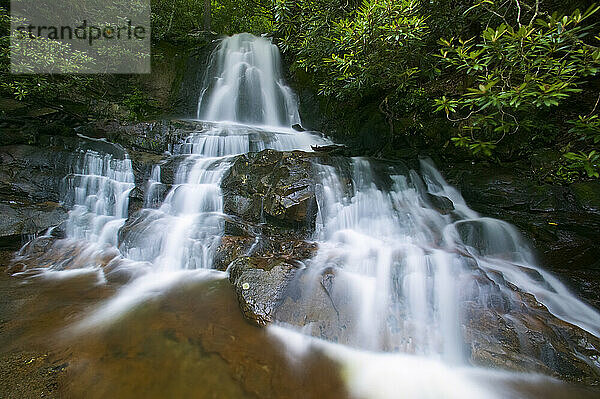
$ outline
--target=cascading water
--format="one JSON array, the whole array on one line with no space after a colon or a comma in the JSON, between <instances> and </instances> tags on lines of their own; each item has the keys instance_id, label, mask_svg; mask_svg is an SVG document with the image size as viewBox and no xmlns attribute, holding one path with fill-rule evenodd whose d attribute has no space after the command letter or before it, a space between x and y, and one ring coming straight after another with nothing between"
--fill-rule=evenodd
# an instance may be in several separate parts
<instances>
[{"instance_id":1,"label":"cascading water","mask_svg":"<svg viewBox=\"0 0 600 399\"><path fill-rule=\"evenodd\" d=\"M325 142L312 134L292 131L291 124L299 122L298 109L290 88L283 83L280 70L279 51L269 40L241 33L223 40L212 57L203 92L199 102L198 115L214 123L191 135L181 144L175 146L173 153L187 156L177 170L173 187L167 195L162 205L156 210L146 209L135 222L135 232L126 235L119 249L129 259L151 262L160 270L173 270L211 268L213 255L219 243L223 228L223 203L220 185L223 175L229 170L231 156L268 149L311 151L311 145ZM253 123L252 127L242 123Z\"/></svg>"},{"instance_id":2,"label":"cascading water","mask_svg":"<svg viewBox=\"0 0 600 399\"><path fill-rule=\"evenodd\" d=\"M468 207L458 191L448 185L430 162L421 161L421 174L399 167L389 167L384 172L369 160L357 158L335 165L317 165L319 210L315 238L319 243L318 254L307 263L307 277L294 289L294 302L284 304L278 318L280 325L271 327L272 333L286 343L295 359L319 349L345 365L348 386L356 397L399 398L491 398L518 397L522 395L493 386L492 381L502 377L490 370L470 368L470 343L477 340L470 319L482 322L487 317L513 331L521 331L521 350L527 352L527 317L522 292L531 294L556 317L584 329L596 337L600 336L600 313L576 298L559 280L535 265L531 251L513 227L502 221L481 217ZM584 360L598 370L600 365L593 356ZM321 310L329 303L333 313ZM291 311L285 307L291 306L302 311Z\"/></svg>"},{"instance_id":3,"label":"cascading water","mask_svg":"<svg viewBox=\"0 0 600 399\"><path fill-rule=\"evenodd\" d=\"M165 188L161 181L161 165L153 165L151 175L147 183L146 197L144 204L145 208L153 208L159 206L161 201L161 194Z\"/></svg>"},{"instance_id":4,"label":"cascading water","mask_svg":"<svg viewBox=\"0 0 600 399\"><path fill-rule=\"evenodd\" d=\"M109 155L102 155L93 151L89 151L82 154L77 160L74 173L66 178L66 187L65 202L73 205L66 228L68 237L74 239L84 239L101 245L105 244L116 245L118 231L127 219L127 212L129 201L129 193L135 187L134 176L131 162L128 158L122 159L116 159Z\"/></svg>"},{"instance_id":5,"label":"cascading water","mask_svg":"<svg viewBox=\"0 0 600 399\"><path fill-rule=\"evenodd\" d=\"M172 187L161 202L161 194L166 189L161 181L161 165L154 166L149 180L145 202L146 208L125 226L118 241L119 230L127 219L128 192L135 187L131 160L117 161L108 156L103 159L94 152L86 152L82 165L76 165L77 172L69 183L67 198L75 195L75 203L67 229L67 237L74 240L85 239L100 244L118 246L124 261L145 262L155 271L175 271L189 269L209 269L223 229L223 204L220 183L224 173L229 169L231 156L267 149L311 151L311 145L326 142L308 133L294 132L290 125L299 122L297 106L290 89L282 82L278 49L266 39L241 34L223 40L212 57L206 80L206 87L199 102L199 112L207 106L206 119L223 122L206 124L173 148L174 156L183 157L177 169ZM244 104L258 104L256 108L248 109ZM211 88L216 75L217 83ZM252 126L241 124L250 121Z\"/></svg>"},{"instance_id":6,"label":"cascading water","mask_svg":"<svg viewBox=\"0 0 600 399\"><path fill-rule=\"evenodd\" d=\"M320 243L318 254L308 263L314 287L320 287L324 272L334 271L334 277L328 281L328 293L337 305L337 310L347 321L341 341L356 347L370 350L400 352L439 357L454 363L464 362L465 346L461 328L467 305L483 309L496 306L518 308L520 301L507 287L507 282L533 295L557 317L582 328L595 335L600 335L600 318L597 311L577 299L555 278L535 265L531 252L513 227L499 220L482 218L468 207L458 192L447 184L431 163L421 161L422 178L413 171L388 169L389 181L379 181L370 162L364 159L353 159L349 164L338 167L322 165L317 166L320 183L318 226L316 238ZM314 320L302 330L321 337L324 320ZM312 303L314 294L309 288L301 302ZM454 209L436 209L444 206L444 199L450 199Z\"/></svg>"},{"instance_id":7,"label":"cascading water","mask_svg":"<svg viewBox=\"0 0 600 399\"><path fill-rule=\"evenodd\" d=\"M129 193L135 188L135 180L131 160L126 156L120 157L89 150L77 153L72 166L72 173L64 178L61 189L65 204L71 208L68 218L63 227L65 239L55 243L55 249L35 260L38 265L47 265L50 271L58 271L89 268L93 270L117 255L115 248L118 242L119 231L128 218ZM24 246L20 253L24 257L35 248L30 248L35 241ZM56 227L49 230L48 235L54 232ZM105 280L102 275L99 280Z\"/></svg>"},{"instance_id":8,"label":"cascading water","mask_svg":"<svg viewBox=\"0 0 600 399\"><path fill-rule=\"evenodd\" d=\"M481 217L467 206L460 194L445 182L433 165L423 160L420 173L400 167L360 158L314 162L317 181L318 215L314 239L320 246L315 256L306 262L302 289L295 293L295 306L314 308L325 291L335 311L331 321L301 313L300 320L282 315L270 330L289 344L300 341L309 346L316 342L344 364L354 393L361 396L395 397L390 383L367 371L388 367L389 378L399 378L409 397L436 397L447 392L452 382L460 385L456 397L494 397L493 391L480 389L470 377L449 371L448 365L468 365L466 349L467 321L474 314L490 314L517 329L522 321L510 310L520 308L521 293L531 294L557 318L580 327L596 336L600 336L600 315L569 292L562 283L535 265L534 258L513 227L501 221ZM215 252L224 233L224 213L221 183L236 155L268 149L311 151L311 146L329 142L314 135L292 131L290 126L301 121L292 90L283 83L277 47L266 39L244 34L224 39L213 54L198 105L199 127L173 149L170 161L154 166L145 189L144 209L128 216L128 196L135 186L131 160L87 151L74 164L74 173L65 180L65 204L73 206L66 227L66 239L57 243L64 259L49 258L54 270L103 265L108 279L113 271L128 270L130 278L115 296L86 321L86 327L111 320L177 282L190 277L200 269L212 269ZM405 370L416 367L426 368L441 386L423 391L424 380ZM170 166L174 170L172 183L163 177Z\"/></svg>"},{"instance_id":9,"label":"cascading water","mask_svg":"<svg viewBox=\"0 0 600 399\"><path fill-rule=\"evenodd\" d=\"M75 195L75 203L66 232L68 244L84 239L89 242L77 257L70 257L71 251L65 251L65 242L58 244L68 259L54 263L63 267L66 262L70 268L104 264L109 273L125 273L138 278L94 316L91 322L101 322L114 317L147 298L152 293L177 281L185 270L212 269L214 255L223 234L224 219L221 180L229 168L233 156L266 149L311 151L311 145L329 143L311 133L294 131L290 125L299 122L298 109L290 88L283 83L280 72L279 51L266 39L244 34L224 39L212 56L206 79L206 86L199 101L199 112L206 120L181 143L173 147L173 157L178 163L170 190L161 181L162 165L154 165L147 187L143 210L129 217L126 225L129 192L135 187L131 160L116 161L109 156L102 158L94 152L86 152L83 163L75 165L76 178L70 179L67 200Z\"/></svg>"},{"instance_id":10,"label":"cascading water","mask_svg":"<svg viewBox=\"0 0 600 399\"><path fill-rule=\"evenodd\" d=\"M247 34L239 34L224 40L213 55L198 106L198 119L214 121L230 121L240 123L274 126L290 126L300 122L297 104L292 91L283 81L282 76L279 49L268 40Z\"/></svg>"}]
</instances>

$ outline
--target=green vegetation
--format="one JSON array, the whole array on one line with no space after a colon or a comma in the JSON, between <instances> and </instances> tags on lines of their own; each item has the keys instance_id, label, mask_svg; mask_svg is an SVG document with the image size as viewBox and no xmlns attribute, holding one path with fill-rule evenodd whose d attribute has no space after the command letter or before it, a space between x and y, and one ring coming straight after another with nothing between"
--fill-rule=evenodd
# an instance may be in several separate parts
<instances>
[{"instance_id":1,"label":"green vegetation","mask_svg":"<svg viewBox=\"0 0 600 399\"><path fill-rule=\"evenodd\" d=\"M419 143L419 136L435 135L430 130L439 130L436 140L420 141L427 147L435 146L446 154L463 156L499 162L521 158L542 147L552 148L563 154L550 178L561 180L598 176L599 167L597 146L600 141L597 98L600 57L598 30L598 6L582 8L585 4L516 0L505 1L479 0L470 2L403 0L364 0L360 2L304 0L283 0L277 2L276 28L283 49L293 55L295 68L307 71L323 96L336 97L357 107L374 102L391 126L391 132L379 136L389 144L378 153L394 156L394 143ZM435 114L446 118L449 124L434 123ZM399 142L398 136L406 138Z\"/></svg>"},{"instance_id":2,"label":"green vegetation","mask_svg":"<svg viewBox=\"0 0 600 399\"><path fill-rule=\"evenodd\" d=\"M0 7L0 75L1 79L0 92L3 97L11 97L20 101L24 101L34 98L43 99L48 102L55 100L65 91L87 87L90 78L80 75L65 75L55 77L50 75L10 75L10 39L8 35L11 20L7 10ZM55 61L49 57L49 48L56 49L61 48L66 55L60 62L74 72L85 65L88 60L83 56L66 48L60 43L47 40L36 40L40 43L36 48L35 57L50 65ZM27 65L22 65L22 69L27 69Z\"/></svg>"},{"instance_id":3,"label":"green vegetation","mask_svg":"<svg viewBox=\"0 0 600 399\"><path fill-rule=\"evenodd\" d=\"M188 39L206 30L204 17L205 9L203 0L152 0L152 19L153 37L155 41L164 39L179 40ZM258 34L272 31L272 15L270 10L271 0L251 0L242 2L238 0L211 0L211 19L210 30L227 35L243 32Z\"/></svg>"},{"instance_id":4,"label":"green vegetation","mask_svg":"<svg viewBox=\"0 0 600 399\"><path fill-rule=\"evenodd\" d=\"M459 128L458 136L451 139L457 146L469 149L474 154L482 153L491 157L500 142L518 134L530 137L535 135L543 119L551 109L557 107L571 96L581 92L586 79L593 77L600 71L600 49L586 44L583 40L592 28L584 22L597 11L598 7L592 7L582 14L578 9L570 15L561 16L556 13L545 18L533 15L526 25L518 18L515 28L503 22L498 28L487 27L478 38L441 40L440 58L448 66L466 75L472 83L467 90L451 99L444 96L436 101L437 111L444 111L448 118L456 122ZM580 116L571 132L578 131L584 140L594 132L592 116ZM586 162L569 152L564 158L569 161L577 161L577 165L583 165L589 177L598 175L591 172L596 158L586 156Z\"/></svg>"},{"instance_id":5,"label":"green vegetation","mask_svg":"<svg viewBox=\"0 0 600 399\"><path fill-rule=\"evenodd\" d=\"M210 6L210 30L219 34L232 34L245 31L257 34L269 34L284 52L299 90L309 88L318 94L319 112L325 115L319 124L363 153L391 157L410 152L430 151L455 159L494 162L503 162L526 158L544 148L558 156L539 176L556 181L598 178L600 146L600 64L599 7L582 0L469 0L251 0L243 3L233 0L152 0L153 42L190 43L214 38L207 31L206 9ZM91 80L74 75L65 77L41 76L4 78L0 91L22 102L40 95L52 97L45 101L56 101L61 92L67 94L76 87L89 87ZM143 90L134 88L119 101L134 119L151 118L153 106ZM3 71L8 65L8 40L4 36L0 45L0 61ZM80 60L74 53L68 61L76 73ZM0 23L6 34L7 16L3 12Z\"/></svg>"}]
</instances>

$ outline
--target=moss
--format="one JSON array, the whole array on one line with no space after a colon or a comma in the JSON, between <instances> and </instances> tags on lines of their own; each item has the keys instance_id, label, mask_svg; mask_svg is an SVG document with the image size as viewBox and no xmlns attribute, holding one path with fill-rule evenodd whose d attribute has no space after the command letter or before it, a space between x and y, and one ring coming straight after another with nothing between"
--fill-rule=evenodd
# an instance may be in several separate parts
<instances>
[{"instance_id":1,"label":"moss","mask_svg":"<svg viewBox=\"0 0 600 399\"><path fill-rule=\"evenodd\" d=\"M600 211L600 183L596 182L579 182L571 185L571 188L575 196L577 203L583 208L587 210Z\"/></svg>"}]
</instances>

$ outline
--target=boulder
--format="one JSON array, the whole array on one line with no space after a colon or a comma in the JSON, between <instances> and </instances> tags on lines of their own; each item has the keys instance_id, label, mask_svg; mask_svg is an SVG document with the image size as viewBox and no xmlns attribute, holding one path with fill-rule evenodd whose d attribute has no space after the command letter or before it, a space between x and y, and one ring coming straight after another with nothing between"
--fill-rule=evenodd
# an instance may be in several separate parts
<instances>
[{"instance_id":1,"label":"boulder","mask_svg":"<svg viewBox=\"0 0 600 399\"><path fill-rule=\"evenodd\" d=\"M280 227L304 232L305 236L314 227L317 210L315 194L315 182L310 158L315 155L301 152L280 152L272 150L266 150L261 152L248 154L237 157L222 183L224 198L224 208L226 213L237 216L248 222L255 223L271 222Z\"/></svg>"},{"instance_id":2,"label":"boulder","mask_svg":"<svg viewBox=\"0 0 600 399\"><path fill-rule=\"evenodd\" d=\"M232 284L242 311L247 320L258 326L264 326L273 321L274 314L279 305L289 283L293 278L297 270L296 266L281 258L255 257L239 257L229 266L229 279Z\"/></svg>"},{"instance_id":3,"label":"boulder","mask_svg":"<svg viewBox=\"0 0 600 399\"><path fill-rule=\"evenodd\" d=\"M292 129L298 132L304 132L307 130L304 128L299 124L294 124L293 126L292 124Z\"/></svg>"},{"instance_id":4,"label":"boulder","mask_svg":"<svg viewBox=\"0 0 600 399\"><path fill-rule=\"evenodd\" d=\"M253 324L263 326L274 320L275 313L298 269L302 267L302 261L313 256L317 248L316 244L304 240L311 235L314 228L317 209L315 193L315 182L311 160L313 153L265 151L238 156L222 181L225 214L225 235L221 240L215 259L215 267L221 270L228 270L243 314Z\"/></svg>"},{"instance_id":5,"label":"boulder","mask_svg":"<svg viewBox=\"0 0 600 399\"><path fill-rule=\"evenodd\" d=\"M128 215L132 215L137 212L143 209L145 201L145 193L137 186L131 190L129 194Z\"/></svg>"},{"instance_id":6,"label":"boulder","mask_svg":"<svg viewBox=\"0 0 600 399\"><path fill-rule=\"evenodd\" d=\"M433 208L441 214L445 215L451 213L455 208L453 202L448 198L444 196L435 195L430 193L425 193L424 195L426 200Z\"/></svg>"},{"instance_id":7,"label":"boulder","mask_svg":"<svg viewBox=\"0 0 600 399\"><path fill-rule=\"evenodd\" d=\"M330 341L349 345L356 344L353 340L354 333L358 327L358 319L353 309L358 309L360 305L355 299L350 291L349 286L342 281L337 283L340 278L336 269L329 268L322 270L314 270L308 269L300 270L289 284L289 288L285 292L280 305L275 312L275 319L281 322L295 326L316 337Z\"/></svg>"}]
</instances>

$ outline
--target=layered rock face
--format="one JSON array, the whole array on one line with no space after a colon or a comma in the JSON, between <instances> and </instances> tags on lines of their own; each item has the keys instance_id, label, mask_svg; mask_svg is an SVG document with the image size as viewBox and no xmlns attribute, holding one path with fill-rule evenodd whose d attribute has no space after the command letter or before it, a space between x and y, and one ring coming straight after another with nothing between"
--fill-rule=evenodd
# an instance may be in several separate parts
<instances>
[{"instance_id":1,"label":"layered rock face","mask_svg":"<svg viewBox=\"0 0 600 399\"><path fill-rule=\"evenodd\" d=\"M0 246L15 249L27 241L27 236L40 234L49 228L58 225L67 219L67 210L61 203L66 177L74 173L74 165L80 156L87 151L92 151L102 154L109 154L116 159L122 159L127 156L131 157L135 177L136 189L130 193L130 215L142 208L147 186L154 165L160 164L165 181L173 181L174 173L180 161L180 157L170 157L169 152L175 144L179 143L191 132L202 127L200 123L176 120L151 122L125 125L112 121L100 124L96 122L77 129L78 133L73 130L64 135L36 134L36 144L27 144L28 133L26 129L15 131L0 140L0 206L8 217L0 222ZM170 186L165 184L162 199Z\"/></svg>"},{"instance_id":2,"label":"layered rock face","mask_svg":"<svg viewBox=\"0 0 600 399\"><path fill-rule=\"evenodd\" d=\"M64 150L53 150L25 145L0 146L0 207L3 216L0 225L0 245L9 248L18 247L27 236L37 234L66 220L67 210L60 205L59 188L62 180L69 172L68 168L71 153Z\"/></svg>"},{"instance_id":3,"label":"layered rock face","mask_svg":"<svg viewBox=\"0 0 600 399\"><path fill-rule=\"evenodd\" d=\"M600 182L581 182L569 185L540 184L527 175L527 171L516 168L486 167L478 165L456 165L445 170L451 183L457 186L471 207L482 214L498 218L515 225L532 243L541 264L558 274L566 278L568 285L593 306L600 309L600 300L597 293L600 289L600 248L597 244L600 240Z\"/></svg>"}]
</instances>

